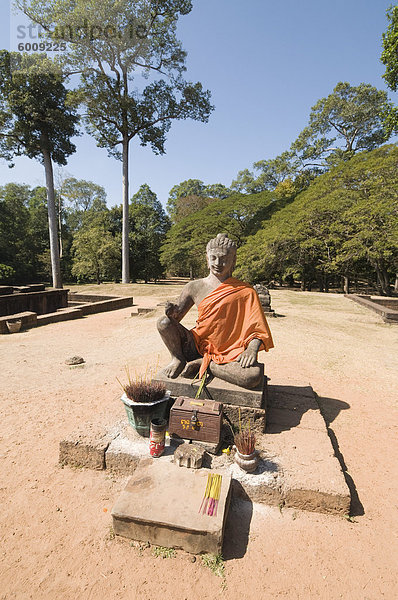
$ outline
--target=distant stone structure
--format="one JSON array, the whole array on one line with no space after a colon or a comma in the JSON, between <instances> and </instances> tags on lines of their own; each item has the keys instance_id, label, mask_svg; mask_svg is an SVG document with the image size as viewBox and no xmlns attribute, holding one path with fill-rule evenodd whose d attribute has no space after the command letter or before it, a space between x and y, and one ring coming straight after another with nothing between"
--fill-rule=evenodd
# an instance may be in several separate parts
<instances>
[{"instance_id":1,"label":"distant stone structure","mask_svg":"<svg viewBox=\"0 0 398 600\"><path fill-rule=\"evenodd\" d=\"M271 307L271 298L269 290L265 285L260 283L252 286L256 291L259 297L261 305L263 309L266 316L275 316L275 311Z\"/></svg>"}]
</instances>

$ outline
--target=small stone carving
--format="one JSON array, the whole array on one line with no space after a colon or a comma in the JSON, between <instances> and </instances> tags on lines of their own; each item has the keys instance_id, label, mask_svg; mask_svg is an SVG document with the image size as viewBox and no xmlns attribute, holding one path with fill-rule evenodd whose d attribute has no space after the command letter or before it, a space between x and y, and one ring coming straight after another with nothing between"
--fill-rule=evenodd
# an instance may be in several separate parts
<instances>
[{"instance_id":1,"label":"small stone carving","mask_svg":"<svg viewBox=\"0 0 398 600\"><path fill-rule=\"evenodd\" d=\"M194 444L189 444L185 443L177 447L174 453L174 462L180 466L197 469L201 467L202 465L204 453L204 449Z\"/></svg>"},{"instance_id":2,"label":"small stone carving","mask_svg":"<svg viewBox=\"0 0 398 600\"><path fill-rule=\"evenodd\" d=\"M74 356L65 360L65 364L73 366L85 363L85 361L82 357L76 356Z\"/></svg>"}]
</instances>

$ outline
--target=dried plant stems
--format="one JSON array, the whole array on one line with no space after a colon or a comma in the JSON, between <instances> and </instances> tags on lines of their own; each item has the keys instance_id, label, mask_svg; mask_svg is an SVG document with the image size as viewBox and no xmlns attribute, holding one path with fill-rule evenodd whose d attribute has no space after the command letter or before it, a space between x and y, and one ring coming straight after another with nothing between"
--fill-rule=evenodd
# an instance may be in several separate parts
<instances>
[{"instance_id":1,"label":"dried plant stems","mask_svg":"<svg viewBox=\"0 0 398 600\"><path fill-rule=\"evenodd\" d=\"M152 382L151 377L152 369L147 367L144 376L135 374L133 379L130 374L129 368L127 365L125 368L128 384L122 384L118 378L116 378L128 398L134 402L147 403L154 402L163 398L166 392L166 386L159 382Z\"/></svg>"}]
</instances>

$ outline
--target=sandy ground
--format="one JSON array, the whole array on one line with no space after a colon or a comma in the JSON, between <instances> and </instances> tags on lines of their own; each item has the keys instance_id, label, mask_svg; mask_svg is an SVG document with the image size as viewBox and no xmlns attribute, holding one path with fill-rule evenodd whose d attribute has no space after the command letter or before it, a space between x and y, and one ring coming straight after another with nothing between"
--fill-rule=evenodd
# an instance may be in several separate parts
<instances>
[{"instance_id":1,"label":"sandy ground","mask_svg":"<svg viewBox=\"0 0 398 600\"><path fill-rule=\"evenodd\" d=\"M1 477L0 484L0 599L92 600L172 598L176 600L247 599L309 599L392 600L398 597L397 570L398 545L397 540L397 454L398 326L384 324L377 315L340 296L275 290L272 294L273 306L282 317L270 320L276 347L264 357L270 381L310 383L319 396L322 409L345 465L353 497L352 522L339 517L234 502L229 515L224 543L225 578L218 577L198 559L193 563L189 555L179 550L172 558L154 557L154 548L139 548L113 536L110 509L127 480L104 473L58 466L58 441L84 421L117 419L124 415L116 377L122 377L125 364L141 373L152 363L165 364L168 357L156 332L155 322L162 309L144 317L130 317L131 308L94 315L83 319L54 324L0 338L0 385L1 407L0 434ZM119 286L121 293L133 292L140 306L153 306L178 293L179 286L136 286ZM75 354L85 358L85 367L69 368L64 361ZM96 292L109 293L110 288L93 286ZM192 325L196 316L193 311L184 324Z\"/></svg>"}]
</instances>

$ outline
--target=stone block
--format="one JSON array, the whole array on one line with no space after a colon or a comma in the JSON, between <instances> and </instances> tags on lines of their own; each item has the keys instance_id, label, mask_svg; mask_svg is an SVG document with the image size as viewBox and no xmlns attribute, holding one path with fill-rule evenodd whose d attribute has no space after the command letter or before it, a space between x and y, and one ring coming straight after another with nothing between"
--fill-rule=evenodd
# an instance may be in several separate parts
<instances>
[{"instance_id":1,"label":"stone block","mask_svg":"<svg viewBox=\"0 0 398 600\"><path fill-rule=\"evenodd\" d=\"M37 321L37 326L46 325L52 323L59 322L79 318L83 316L83 311L79 308L64 308L58 310L55 312L48 313L38 316Z\"/></svg>"},{"instance_id":2,"label":"stone block","mask_svg":"<svg viewBox=\"0 0 398 600\"><path fill-rule=\"evenodd\" d=\"M13 288L12 286L8 286L0 285L0 296L3 295L8 295L13 293Z\"/></svg>"},{"instance_id":3,"label":"stone block","mask_svg":"<svg viewBox=\"0 0 398 600\"><path fill-rule=\"evenodd\" d=\"M21 319L22 323L21 329L25 329L27 328L36 326L37 322L37 313L28 311L14 314L0 317L0 334L8 333L7 322L9 320L14 321L12 320L17 320Z\"/></svg>"},{"instance_id":4,"label":"stone block","mask_svg":"<svg viewBox=\"0 0 398 600\"><path fill-rule=\"evenodd\" d=\"M206 386L213 400L224 404L228 404L258 408L264 407L266 403L266 379L263 375L263 383L251 390L246 389L219 379L215 378ZM187 396L194 399L199 383L197 379L192 386L193 380L185 378L180 376L174 379L167 378L162 372L158 372L153 381L158 381L165 385L167 389L171 391L172 396ZM204 392L202 397L207 398ZM264 366L262 365L262 374Z\"/></svg>"},{"instance_id":5,"label":"stone block","mask_svg":"<svg viewBox=\"0 0 398 600\"><path fill-rule=\"evenodd\" d=\"M217 554L221 553L226 518L229 506L231 483L230 473L220 472L223 478L217 516L202 515L199 510L205 491L208 473L215 473L204 469L193 470L189 469L180 469L176 464L155 459L143 459L112 509L113 527L116 534L135 540L151 543L155 545L182 549L193 554L208 553Z\"/></svg>"},{"instance_id":6,"label":"stone block","mask_svg":"<svg viewBox=\"0 0 398 600\"><path fill-rule=\"evenodd\" d=\"M149 453L149 443L148 439L144 439L129 425L127 421L123 421L118 428L118 434L110 443L105 454L105 465L106 469L119 474L126 475L132 475L142 457L147 457Z\"/></svg>"},{"instance_id":7,"label":"stone block","mask_svg":"<svg viewBox=\"0 0 398 600\"><path fill-rule=\"evenodd\" d=\"M59 461L61 465L67 465L75 467L84 467L99 470L105 469L105 453L111 442L118 434L117 428L106 428L105 426L89 422L87 422L64 439L60 441L59 454Z\"/></svg>"},{"instance_id":8,"label":"stone block","mask_svg":"<svg viewBox=\"0 0 398 600\"><path fill-rule=\"evenodd\" d=\"M270 426L261 443L262 449L269 460L278 462L283 473L281 491L284 504L289 507L318 512L341 514L348 514L350 506L350 494L340 464L335 455L325 426L320 430L297 427L283 431L278 429L277 433L270 433L272 426Z\"/></svg>"},{"instance_id":9,"label":"stone block","mask_svg":"<svg viewBox=\"0 0 398 600\"><path fill-rule=\"evenodd\" d=\"M240 407L233 405L224 404L223 409L224 414L228 417L232 424L237 428L239 427L239 408L240 410L240 415L241 423L243 428L248 428L250 421L250 426L253 431L258 434L264 433L266 425L266 421L267 411L262 408L258 408Z\"/></svg>"},{"instance_id":10,"label":"stone block","mask_svg":"<svg viewBox=\"0 0 398 600\"><path fill-rule=\"evenodd\" d=\"M255 502L262 503L273 506L277 506L283 504L282 488L283 476L280 464L272 460L260 459L259 465L254 473L246 473L236 464L231 465L232 484L234 497L238 497Z\"/></svg>"}]
</instances>

